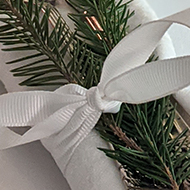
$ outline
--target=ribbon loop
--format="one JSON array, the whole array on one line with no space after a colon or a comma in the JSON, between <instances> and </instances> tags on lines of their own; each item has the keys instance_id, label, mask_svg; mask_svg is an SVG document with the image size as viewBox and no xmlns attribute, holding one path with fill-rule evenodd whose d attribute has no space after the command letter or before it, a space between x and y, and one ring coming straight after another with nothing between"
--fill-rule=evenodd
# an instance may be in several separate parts
<instances>
[{"instance_id":1,"label":"ribbon loop","mask_svg":"<svg viewBox=\"0 0 190 190\"><path fill-rule=\"evenodd\" d=\"M62 87L53 92L45 92L39 91L12 93L0 96L0 149L2 149L41 139L47 145L46 148L50 147L55 159L59 162L60 154L65 158L63 171L66 166L73 153L77 147L90 132L98 121L102 113L115 113L119 111L122 102L133 103L135 104L150 101L173 93L181 89L190 84L190 56L166 60L145 64L146 61L167 29L175 22L190 26L189 20L190 8L178 14L157 21L153 21L140 27L123 39L113 50L108 56L104 64L100 82L98 86L93 87L88 90L76 84L70 84ZM31 129L21 136L11 131L7 128L15 125L19 126L32 125ZM53 145L48 143L48 138L55 138Z\"/></svg>"},{"instance_id":2,"label":"ribbon loop","mask_svg":"<svg viewBox=\"0 0 190 190\"><path fill-rule=\"evenodd\" d=\"M105 88L105 94L112 99L134 104L144 103L172 94L189 85L190 85L190 56L181 57L165 60L161 60L149 63L138 67L120 75L108 83Z\"/></svg>"},{"instance_id":3,"label":"ribbon loop","mask_svg":"<svg viewBox=\"0 0 190 190\"><path fill-rule=\"evenodd\" d=\"M190 27L189 14L190 16L190 8L181 12L159 20L149 22L137 28L137 29L130 33L121 40L110 53L105 60L100 81L99 88L101 96L105 96L104 90L106 85L111 81L116 80L113 78L118 78L118 76L135 68L145 64L149 57L155 49L160 40L168 29L173 23L176 23Z\"/></svg>"}]
</instances>

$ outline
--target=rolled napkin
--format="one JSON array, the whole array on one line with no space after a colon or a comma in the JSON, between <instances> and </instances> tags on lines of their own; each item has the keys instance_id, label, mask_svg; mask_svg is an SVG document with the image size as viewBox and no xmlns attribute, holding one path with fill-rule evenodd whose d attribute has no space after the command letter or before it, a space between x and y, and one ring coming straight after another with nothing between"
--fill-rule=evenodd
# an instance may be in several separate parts
<instances>
[{"instance_id":1,"label":"rolled napkin","mask_svg":"<svg viewBox=\"0 0 190 190\"><path fill-rule=\"evenodd\" d=\"M72 157L69 162L65 176L70 185L72 190L103 190L107 189L112 190L121 190L125 189L121 181L119 170L114 161L106 157L102 152L97 149L97 147L103 147L108 149L109 145L105 141L101 139L98 133L94 130L92 130L81 143L75 151ZM3 82L8 92L23 91L31 89L36 90L45 88L34 87L34 88L23 86L17 85L25 78L14 77L10 71L15 68L14 64L9 65L3 64L6 62L13 59L13 60L18 57L22 57L24 53L14 52L2 52L0 55L1 65L0 74L0 78ZM139 25L157 18L154 12L150 7L145 0L135 0L129 4L131 10L135 10L135 16L129 20L130 30L131 31ZM158 44L157 49L157 55L159 55L159 58L169 58L173 47L170 38L166 34ZM73 31L74 27L73 23L65 16L73 10L66 4L65 0L59 0L56 6L69 26ZM53 148L52 146L61 140L61 136L53 136L48 138L48 140L44 139L42 141L45 146L50 152ZM61 160L59 160L59 166L62 171L62 167ZM166 52L165 49L166 45L168 47ZM46 87L45 90L51 89ZM0 47L3 48L3 47L0 43ZM55 89L54 86L51 90ZM64 148L64 145L61 146ZM28 52L29 54L32 52Z\"/></svg>"},{"instance_id":2,"label":"rolled napkin","mask_svg":"<svg viewBox=\"0 0 190 190\"><path fill-rule=\"evenodd\" d=\"M126 36L110 53L105 61L99 85L88 90L75 84L71 84L64 86L54 92L40 91L12 93L0 96L0 143L1 149L11 147L40 139L45 147L50 151L60 169L68 181L72 189L82 190L93 189L116 189L116 186L109 184L111 179L107 175L101 180L101 184L98 182L104 173L97 175L98 171L103 172L107 172L93 167L86 171L83 161L77 156L81 156L80 151L88 141L88 135L100 117L102 112L107 113L113 113L118 112L121 102L134 103L144 103L173 93L189 85L190 81L189 73L190 71L190 56L182 57L173 59L161 60L147 64L144 64L168 28L175 22L185 25L189 27L190 25L188 17L190 13L190 8L179 13L157 21L153 21L143 25ZM22 136L15 133L8 128L16 125L21 126L32 125L33 127ZM82 166L73 163L79 158ZM73 182L75 176L82 173L78 179ZM82 179L86 186L80 186ZM89 153L83 155L84 160Z\"/></svg>"},{"instance_id":3,"label":"rolled napkin","mask_svg":"<svg viewBox=\"0 0 190 190\"><path fill-rule=\"evenodd\" d=\"M129 29L131 29L128 31L133 31L136 27L140 25L148 22L154 20L158 19L156 14L153 9L152 10L146 0L140 0L142 1L137 0L133 0L130 4L130 9L135 11L135 16L130 19L128 23L130 27ZM154 53L158 56L159 56L159 59L163 59L175 57L175 52L172 41L169 35L166 33L159 42ZM124 0L124 2L127 2L127 0Z\"/></svg>"},{"instance_id":4,"label":"rolled napkin","mask_svg":"<svg viewBox=\"0 0 190 190\"><path fill-rule=\"evenodd\" d=\"M175 93L174 97L178 102L190 116L190 86L189 86L185 88L176 93Z\"/></svg>"}]
</instances>

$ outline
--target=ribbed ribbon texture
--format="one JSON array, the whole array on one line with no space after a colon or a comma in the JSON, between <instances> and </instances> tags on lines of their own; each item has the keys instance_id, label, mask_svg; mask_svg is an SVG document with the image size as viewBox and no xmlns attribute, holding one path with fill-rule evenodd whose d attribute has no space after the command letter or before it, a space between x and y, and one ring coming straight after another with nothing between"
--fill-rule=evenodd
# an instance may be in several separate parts
<instances>
[{"instance_id":1,"label":"ribbed ribbon texture","mask_svg":"<svg viewBox=\"0 0 190 190\"><path fill-rule=\"evenodd\" d=\"M157 99L176 92L190 84L190 56L183 57L165 60L160 60L146 64L145 63L156 47L159 41L170 26L174 23L178 23L190 27L190 9L186 10L160 20L150 22L141 26L125 37L121 41L111 52L105 60L100 81L98 86L92 87L88 90L76 84L69 84L62 87L53 92L43 91L19 92L6 94L0 96L0 149L5 149L11 147L46 138L61 134L61 140L65 145L60 154L64 157L65 163L64 168L68 164L69 160L78 146L94 127L98 121L102 113L117 113L122 102L136 104L143 103ZM32 126L25 134L20 135L12 131L9 127L23 127L26 126Z\"/></svg>"}]
</instances>

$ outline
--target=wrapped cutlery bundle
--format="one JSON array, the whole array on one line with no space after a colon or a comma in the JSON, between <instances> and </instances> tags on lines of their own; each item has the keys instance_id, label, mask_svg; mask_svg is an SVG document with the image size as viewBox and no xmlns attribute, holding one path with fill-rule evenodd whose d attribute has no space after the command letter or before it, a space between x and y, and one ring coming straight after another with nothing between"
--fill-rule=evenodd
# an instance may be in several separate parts
<instances>
[{"instance_id":1,"label":"wrapped cutlery bundle","mask_svg":"<svg viewBox=\"0 0 190 190\"><path fill-rule=\"evenodd\" d=\"M45 148L50 152L57 165L68 182L72 190L122 190L130 188L154 188L178 190L180 188L185 189L190 173L189 167L190 155L189 143L186 128L179 134L173 134L174 130L175 105L171 104L169 96L190 85L190 56L174 58L175 54L170 38L165 34L172 24L176 23L190 27L189 17L190 13L189 9L156 21L156 16L145 1L85 0L71 0L54 2L55 6L35 0L0 0L0 40L2 50L0 54L0 77L8 93L0 95L0 149L2 150L40 140ZM29 130L20 136L12 127L25 127L30 126ZM119 164L123 175L122 181L118 166L114 160Z\"/></svg>"}]
</instances>

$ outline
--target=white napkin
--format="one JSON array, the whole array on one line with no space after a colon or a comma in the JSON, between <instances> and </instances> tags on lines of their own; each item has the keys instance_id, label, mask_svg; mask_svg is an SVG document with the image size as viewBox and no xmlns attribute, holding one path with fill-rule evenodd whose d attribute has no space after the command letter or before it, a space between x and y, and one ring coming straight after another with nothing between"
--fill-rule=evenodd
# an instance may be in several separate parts
<instances>
[{"instance_id":1,"label":"white napkin","mask_svg":"<svg viewBox=\"0 0 190 190\"><path fill-rule=\"evenodd\" d=\"M101 151L97 150L97 147L101 147L108 148L107 143L102 140L97 133L93 130L78 147L67 166L67 170L64 174L72 190L106 190L104 189L114 190L118 189L119 190L125 189L122 183L120 178L119 171L114 162L114 161L106 157ZM16 52L14 53L4 53L0 53L0 58L1 62L0 69L0 78L3 82L8 92L28 90L30 88L18 86L18 83L22 81L22 78L17 78L13 77L9 71L17 65L7 65L3 64L8 60L11 60L24 54ZM139 23L143 23L151 20L156 18L154 13L145 1L134 0L130 7L136 11L136 15L131 21L131 29L135 28ZM170 39L167 35L162 41L159 46L157 50L157 54L162 58L167 58L171 56L173 52L172 44ZM42 140L42 143L48 151L54 155L61 155L61 149L65 147L60 146L59 149L52 149L55 142L59 141L60 136L55 135L47 139ZM68 7L65 3L65 1L61 1L58 7L62 14L65 15L68 11ZM61 156L60 158L56 158L57 164L61 171L62 167L62 161ZM73 23L69 22L67 23L73 28ZM169 48L172 52L167 52ZM50 90L47 87L46 90Z\"/></svg>"}]
</instances>

